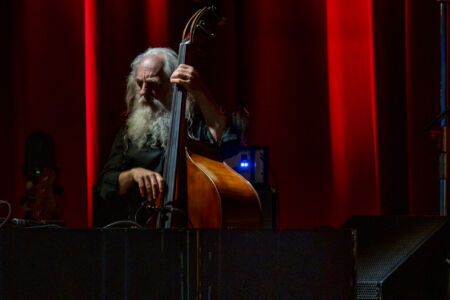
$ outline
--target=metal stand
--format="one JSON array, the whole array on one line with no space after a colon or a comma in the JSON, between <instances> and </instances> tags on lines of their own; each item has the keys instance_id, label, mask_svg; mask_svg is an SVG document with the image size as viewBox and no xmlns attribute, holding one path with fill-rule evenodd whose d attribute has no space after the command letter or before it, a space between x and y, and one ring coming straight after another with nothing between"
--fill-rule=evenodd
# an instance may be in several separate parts
<instances>
[{"instance_id":1,"label":"metal stand","mask_svg":"<svg viewBox=\"0 0 450 300\"><path fill-rule=\"evenodd\" d=\"M445 113L447 110L446 104L447 88L446 86L447 80L446 76L447 66L447 5L450 1L446 0L444 1L440 1L440 17L441 57L441 88L440 95L441 113ZM447 216L447 118L443 117L440 122L442 133L441 150L439 164L440 162L440 216Z\"/></svg>"}]
</instances>

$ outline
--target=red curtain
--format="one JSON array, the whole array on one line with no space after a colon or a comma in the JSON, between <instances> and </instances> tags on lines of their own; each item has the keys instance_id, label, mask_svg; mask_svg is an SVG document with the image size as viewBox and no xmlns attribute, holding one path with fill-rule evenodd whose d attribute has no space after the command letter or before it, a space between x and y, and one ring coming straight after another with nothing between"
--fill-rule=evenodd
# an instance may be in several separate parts
<instances>
[{"instance_id":1,"label":"red curtain","mask_svg":"<svg viewBox=\"0 0 450 300\"><path fill-rule=\"evenodd\" d=\"M41 130L54 136L56 151L56 159L59 169L59 183L63 188L64 218L69 226L74 227L87 226L86 181L85 102L84 83L84 9L82 1L51 1L6 1L5 8L1 13L10 23L4 25L10 30L5 36L4 44L9 50L9 56L5 56L6 65L5 76L12 78L10 83L6 88L6 96L1 103L7 102L9 107L1 110L1 117L9 120L1 135L8 138L2 144L2 165L9 166L1 176L1 198L9 201L12 205L13 217L22 217L22 210L19 199L25 195L25 182L21 172L24 163L25 143L26 137L35 130Z\"/></svg>"},{"instance_id":2,"label":"red curtain","mask_svg":"<svg viewBox=\"0 0 450 300\"><path fill-rule=\"evenodd\" d=\"M395 1L328 0L310 1L215 1L227 19L227 24L218 35L208 59L198 68L221 105L231 111L239 104L245 104L251 112L250 144L269 147L270 166L276 178L282 228L308 228L327 225L339 226L352 214L437 214L439 206L439 194L436 144L423 128L439 110L439 6L435 3L415 0ZM1 132L7 145L0 150L5 171L1 176L0 197L13 203L13 216L21 216L20 197L24 196L24 181L21 174L26 136L34 130L42 130L54 135L61 185L64 190L64 218L69 227L84 227L90 224L91 188L109 153L110 146L123 121L125 82L131 60L149 46L170 46L176 50L184 24L193 12L204 4L200 1L150 0L131 1L109 0L61 1L57 0L3 1L1 14L7 47L1 50L10 58L5 66L11 75L4 83L1 122Z\"/></svg>"},{"instance_id":3,"label":"red curtain","mask_svg":"<svg viewBox=\"0 0 450 300\"><path fill-rule=\"evenodd\" d=\"M98 96L97 85L98 87L97 72L97 57L96 53L97 35L96 29L97 27L97 7L94 1L85 0L84 7L85 50L85 94L86 130L86 160L87 208L88 226L92 226L93 206L93 187L96 181L96 176L99 171L98 150L98 105L97 100Z\"/></svg>"},{"instance_id":4,"label":"red curtain","mask_svg":"<svg viewBox=\"0 0 450 300\"><path fill-rule=\"evenodd\" d=\"M353 214L369 214L380 213L377 120L375 84L375 71L373 15L372 5L371 1L340 1L328 0L327 5L328 77L329 87L329 99L332 169L332 193L335 199L332 206L332 224L340 224Z\"/></svg>"},{"instance_id":5,"label":"red curtain","mask_svg":"<svg viewBox=\"0 0 450 300\"><path fill-rule=\"evenodd\" d=\"M244 90L245 99L251 113L250 126L250 144L268 146L270 166L276 178L282 228L313 227L330 224L332 199L331 194L332 175L331 168L329 104L328 99L326 1L288 1L285 7L273 1L253 1L245 4L246 19L243 39L245 43L244 50L245 63Z\"/></svg>"}]
</instances>

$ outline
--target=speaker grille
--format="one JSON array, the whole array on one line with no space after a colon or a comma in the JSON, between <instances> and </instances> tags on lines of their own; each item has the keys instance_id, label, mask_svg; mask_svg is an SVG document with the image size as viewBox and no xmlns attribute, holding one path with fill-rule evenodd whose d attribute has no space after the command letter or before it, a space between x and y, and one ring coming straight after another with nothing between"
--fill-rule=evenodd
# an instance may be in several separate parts
<instances>
[{"instance_id":1,"label":"speaker grille","mask_svg":"<svg viewBox=\"0 0 450 300\"><path fill-rule=\"evenodd\" d=\"M421 262L417 259L418 253L423 246L430 241L433 236L447 223L447 219L442 217L392 217L363 216L352 218L344 227L357 228L358 242L356 295L358 299L385 299L386 282L391 281L390 286L396 286L395 290L401 290L406 283L411 286L410 293L415 287L415 283L418 279L415 270L420 267ZM399 276L399 269L404 267L409 262ZM426 259L431 260L433 256L427 254ZM413 263L410 262L416 257ZM444 248L445 244L440 246ZM396 276L395 280L391 279Z\"/></svg>"},{"instance_id":2,"label":"speaker grille","mask_svg":"<svg viewBox=\"0 0 450 300\"><path fill-rule=\"evenodd\" d=\"M380 290L377 284L372 282L363 282L359 281L356 287L356 291L357 299L379 299L380 297L379 292Z\"/></svg>"}]
</instances>

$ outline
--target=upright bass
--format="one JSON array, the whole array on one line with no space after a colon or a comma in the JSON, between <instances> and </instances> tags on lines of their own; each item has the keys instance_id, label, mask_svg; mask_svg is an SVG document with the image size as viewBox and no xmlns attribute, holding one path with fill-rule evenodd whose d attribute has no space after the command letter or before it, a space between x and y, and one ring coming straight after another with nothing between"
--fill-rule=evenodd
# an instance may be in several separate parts
<instances>
[{"instance_id":1,"label":"upright bass","mask_svg":"<svg viewBox=\"0 0 450 300\"><path fill-rule=\"evenodd\" d=\"M250 183L224 163L194 152L189 145L186 135L185 121L186 91L182 86L176 85L172 100L171 115L171 126L164 166L163 177L166 184L166 189L158 204L160 205L156 224L157 228L174 228L187 223L190 227L197 228L259 228L261 221L261 205L258 195ZM197 49L206 41L214 36L214 29L218 27L222 21L217 15L214 7L206 7L197 11L186 24L179 47L178 64L190 64L191 49ZM185 218L188 222L179 220Z\"/></svg>"}]
</instances>

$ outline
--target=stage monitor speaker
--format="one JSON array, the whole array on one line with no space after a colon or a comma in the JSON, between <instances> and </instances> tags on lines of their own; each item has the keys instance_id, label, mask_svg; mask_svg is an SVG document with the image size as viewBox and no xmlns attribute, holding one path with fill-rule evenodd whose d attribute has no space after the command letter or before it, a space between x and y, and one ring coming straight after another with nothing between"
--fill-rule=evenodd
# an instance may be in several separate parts
<instances>
[{"instance_id":1,"label":"stage monitor speaker","mask_svg":"<svg viewBox=\"0 0 450 300\"><path fill-rule=\"evenodd\" d=\"M448 219L443 217L383 216L354 216L342 227L356 229L357 233L357 260L356 299L446 299L448 280L448 267L446 263L446 259L448 252Z\"/></svg>"}]
</instances>

